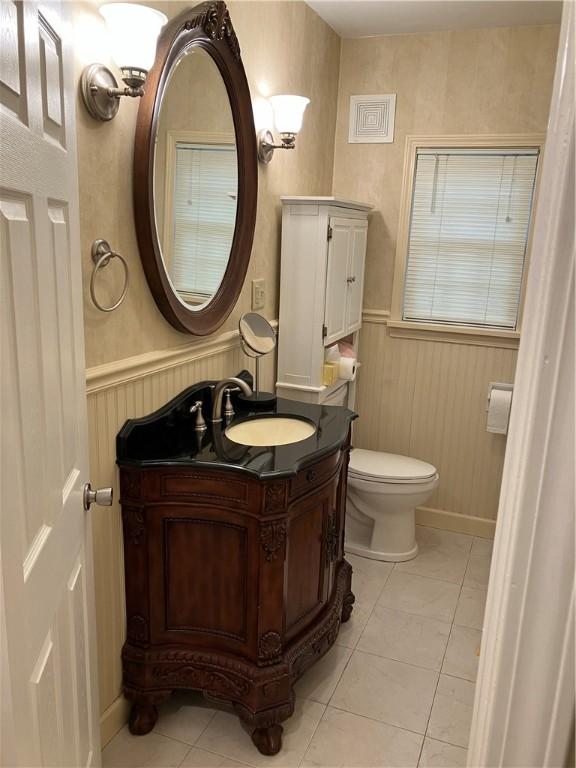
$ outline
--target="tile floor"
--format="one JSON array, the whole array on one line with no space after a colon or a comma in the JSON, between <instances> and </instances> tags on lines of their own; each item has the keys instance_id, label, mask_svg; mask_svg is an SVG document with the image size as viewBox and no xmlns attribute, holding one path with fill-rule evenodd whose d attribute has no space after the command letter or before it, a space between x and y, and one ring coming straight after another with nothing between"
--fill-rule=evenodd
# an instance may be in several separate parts
<instances>
[{"instance_id":1,"label":"tile floor","mask_svg":"<svg viewBox=\"0 0 576 768\"><path fill-rule=\"evenodd\" d=\"M234 713L212 708L197 694L177 694L162 707L156 729L146 737L132 737L125 727L103 751L103 768L212 768L264 768L275 766L286 768L457 768L465 765L491 553L491 541L418 526L419 556L410 562L394 565L348 556L354 569L353 584L356 600L351 620L342 627L335 647L296 684L296 709L293 717L284 723L284 744L280 754L272 758L259 755Z\"/></svg>"}]
</instances>

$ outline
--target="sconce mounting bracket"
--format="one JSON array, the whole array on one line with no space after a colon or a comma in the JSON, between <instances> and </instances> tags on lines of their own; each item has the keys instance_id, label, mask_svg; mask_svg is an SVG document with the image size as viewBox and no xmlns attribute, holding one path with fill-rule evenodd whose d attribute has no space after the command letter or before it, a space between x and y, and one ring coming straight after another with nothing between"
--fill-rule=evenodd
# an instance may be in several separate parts
<instances>
[{"instance_id":1,"label":"sconce mounting bracket","mask_svg":"<svg viewBox=\"0 0 576 768\"><path fill-rule=\"evenodd\" d=\"M83 72L81 82L81 91L86 108L93 118L103 121L109 121L115 117L119 108L119 97L110 95L109 90L118 90L118 84L112 72L104 64L93 64L86 67Z\"/></svg>"},{"instance_id":2,"label":"sconce mounting bracket","mask_svg":"<svg viewBox=\"0 0 576 768\"><path fill-rule=\"evenodd\" d=\"M275 144L273 134L268 130L261 130L258 135L258 158L263 164L267 164L271 161L275 149L295 149L295 144L296 134L292 133L285 133L281 134L281 144Z\"/></svg>"}]
</instances>

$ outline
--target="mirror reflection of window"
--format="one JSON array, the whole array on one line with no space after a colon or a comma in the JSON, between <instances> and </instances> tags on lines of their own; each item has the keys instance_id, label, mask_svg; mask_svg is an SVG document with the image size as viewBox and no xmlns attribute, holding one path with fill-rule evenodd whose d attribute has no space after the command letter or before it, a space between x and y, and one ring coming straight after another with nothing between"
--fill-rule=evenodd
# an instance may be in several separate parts
<instances>
[{"instance_id":1,"label":"mirror reflection of window","mask_svg":"<svg viewBox=\"0 0 576 768\"><path fill-rule=\"evenodd\" d=\"M237 190L237 157L235 144L205 144L198 142L177 142L174 157L174 174L171 250L168 259L171 280L184 301L194 305L203 304L211 298L218 288L227 265L236 222Z\"/></svg>"}]
</instances>

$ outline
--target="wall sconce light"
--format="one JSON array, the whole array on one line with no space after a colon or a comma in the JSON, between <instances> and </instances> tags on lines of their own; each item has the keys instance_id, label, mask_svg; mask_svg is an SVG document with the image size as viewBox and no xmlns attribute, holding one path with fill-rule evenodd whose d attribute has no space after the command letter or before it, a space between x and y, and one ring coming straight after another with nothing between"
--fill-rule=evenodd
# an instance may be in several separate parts
<instances>
[{"instance_id":1,"label":"wall sconce light","mask_svg":"<svg viewBox=\"0 0 576 768\"><path fill-rule=\"evenodd\" d=\"M104 121L111 120L118 113L120 96L141 97L144 92L143 86L149 69L154 63L157 39L162 27L167 21L167 17L162 13L152 8L132 3L110 3L100 7L100 12L105 20L110 40L113 59L122 73L122 79L126 87L120 88L111 70L101 64L93 64L86 67L82 75L81 87L84 103L89 113L96 119Z\"/></svg>"},{"instance_id":2,"label":"wall sconce light","mask_svg":"<svg viewBox=\"0 0 576 768\"><path fill-rule=\"evenodd\" d=\"M268 164L272 158L275 149L294 149L296 137L302 126L304 112L310 101L307 97L292 95L276 95L268 99L272 107L276 129L280 134L281 144L274 144L274 138L270 130L261 130L258 136L258 158L263 164Z\"/></svg>"}]
</instances>

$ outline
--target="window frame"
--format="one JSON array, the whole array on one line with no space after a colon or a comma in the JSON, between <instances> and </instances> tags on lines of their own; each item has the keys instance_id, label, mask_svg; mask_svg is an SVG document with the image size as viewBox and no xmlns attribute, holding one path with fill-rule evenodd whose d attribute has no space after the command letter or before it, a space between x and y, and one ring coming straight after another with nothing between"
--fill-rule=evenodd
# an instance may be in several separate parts
<instances>
[{"instance_id":1,"label":"window frame","mask_svg":"<svg viewBox=\"0 0 576 768\"><path fill-rule=\"evenodd\" d=\"M521 330L525 289L529 267L534 216L531 217L518 311L518 321L516 330L510 330L469 325L433 322L407 321L403 319L403 307L404 287L408 253L408 246L417 150L422 149L442 150L459 149L507 149L538 148L539 152L534 191L533 211L537 204L539 181L544 149L545 134L525 134L444 135L438 136L407 135L405 145L403 176L394 271L391 314L387 324L391 336L510 348L518 348Z\"/></svg>"},{"instance_id":2,"label":"window frame","mask_svg":"<svg viewBox=\"0 0 576 768\"><path fill-rule=\"evenodd\" d=\"M172 224L174 197L174 186L176 174L176 162L177 144L184 143L210 145L233 145L237 149L235 134L231 132L206 132L175 130L167 130L166 135L166 160L164 182L164 211L163 232L161 240L162 253L168 278L171 283L170 272L173 244L173 228ZM206 299L200 299L197 304L203 304Z\"/></svg>"}]
</instances>

